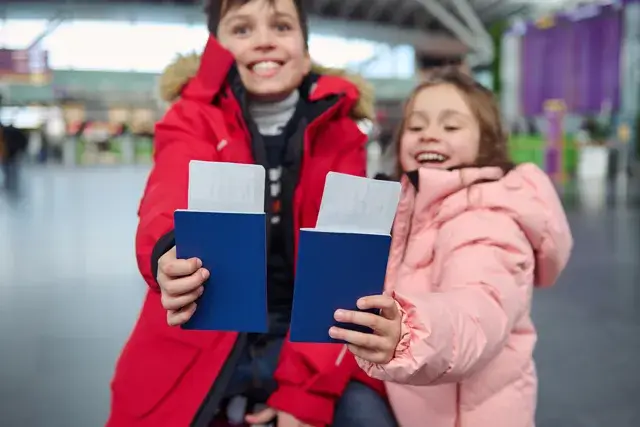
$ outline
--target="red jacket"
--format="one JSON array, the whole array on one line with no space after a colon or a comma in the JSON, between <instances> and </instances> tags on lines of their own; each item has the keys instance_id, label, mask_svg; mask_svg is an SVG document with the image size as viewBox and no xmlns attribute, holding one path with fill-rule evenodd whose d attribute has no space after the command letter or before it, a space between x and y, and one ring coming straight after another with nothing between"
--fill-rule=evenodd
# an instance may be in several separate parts
<instances>
[{"instance_id":1,"label":"red jacket","mask_svg":"<svg viewBox=\"0 0 640 427\"><path fill-rule=\"evenodd\" d=\"M154 163L139 208L139 224L136 237L136 251L139 268L149 288L139 319L118 360L112 385L112 405L108 427L180 427L190 426L239 337L237 333L188 331L167 325L166 311L162 308L151 255L160 240L173 229L173 211L187 207L188 165L190 160L253 163L249 134L243 119L241 108L228 81L233 62L232 56L211 37L201 58L195 56L183 58L167 69L160 83L166 99L181 95L156 128ZM315 225L327 172L335 171L364 176L366 165L365 143L367 139L354 121L365 117L373 107L362 102L371 97L349 80L335 75L322 75L309 95L311 101L337 97L337 101L307 126L299 182L294 195L295 230ZM334 403L351 379L358 379L383 392L382 383L371 379L362 372L349 352L341 345L294 344L285 342L276 374L279 387L268 403L274 407L292 414L304 422L320 426L332 423Z\"/></svg>"}]
</instances>

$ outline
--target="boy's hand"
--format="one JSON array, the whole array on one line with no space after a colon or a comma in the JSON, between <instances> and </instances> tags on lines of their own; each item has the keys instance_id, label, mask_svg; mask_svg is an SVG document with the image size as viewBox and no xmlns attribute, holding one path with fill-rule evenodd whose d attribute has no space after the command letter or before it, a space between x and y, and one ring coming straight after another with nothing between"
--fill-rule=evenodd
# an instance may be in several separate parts
<instances>
[{"instance_id":1,"label":"boy's hand","mask_svg":"<svg viewBox=\"0 0 640 427\"><path fill-rule=\"evenodd\" d=\"M401 337L402 316L393 298L386 295L378 295L361 298L357 303L357 307L361 310L380 308L380 315L357 311L337 310L334 315L335 321L364 326L372 329L373 333L365 333L334 327L329 330L329 334L332 338L347 341L349 349L354 355L364 360L377 364L386 364L392 360Z\"/></svg>"},{"instance_id":2,"label":"boy's hand","mask_svg":"<svg viewBox=\"0 0 640 427\"><path fill-rule=\"evenodd\" d=\"M184 324L192 317L196 309L196 301L204 292L203 284L209 277L209 272L202 267L202 261L196 258L187 260L177 259L175 246L158 260L158 268L157 281L160 288L162 305L167 311L167 323L172 326Z\"/></svg>"},{"instance_id":3,"label":"boy's hand","mask_svg":"<svg viewBox=\"0 0 640 427\"><path fill-rule=\"evenodd\" d=\"M311 427L301 422L291 415L287 413L268 407L255 414L250 414L245 417L245 421L250 425L267 424L274 420L277 416L277 427Z\"/></svg>"}]
</instances>

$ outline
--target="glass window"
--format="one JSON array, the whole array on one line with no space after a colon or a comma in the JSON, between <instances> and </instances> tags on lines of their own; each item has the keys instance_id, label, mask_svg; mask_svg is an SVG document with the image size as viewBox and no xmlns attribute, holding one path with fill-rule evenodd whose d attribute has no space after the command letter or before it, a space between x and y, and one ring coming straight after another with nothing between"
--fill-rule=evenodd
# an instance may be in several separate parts
<instances>
[{"instance_id":1,"label":"glass window","mask_svg":"<svg viewBox=\"0 0 640 427\"><path fill-rule=\"evenodd\" d=\"M408 45L392 46L384 45L379 48L377 55L368 62L363 65L360 71L365 77L372 78L412 79L415 75L415 51L413 47Z\"/></svg>"},{"instance_id":2,"label":"glass window","mask_svg":"<svg viewBox=\"0 0 640 427\"><path fill-rule=\"evenodd\" d=\"M62 25L46 39L43 47L49 51L50 67L58 69L153 72L159 72L179 54L203 50L207 37L207 31L205 26L190 26L174 24L163 24L96 21L71 21Z\"/></svg>"},{"instance_id":3,"label":"glass window","mask_svg":"<svg viewBox=\"0 0 640 427\"><path fill-rule=\"evenodd\" d=\"M364 77L375 78L413 78L415 74L415 52L413 47L404 45L398 46L390 46L385 44L365 40L347 39L327 36L311 35L309 43L311 55L318 63L325 66L348 69L354 72L362 73Z\"/></svg>"},{"instance_id":4,"label":"glass window","mask_svg":"<svg viewBox=\"0 0 640 427\"><path fill-rule=\"evenodd\" d=\"M362 40L346 40L342 38L320 35L311 34L309 40L309 48L312 58L319 64L327 67L344 68L356 66L356 65L368 60L374 56L377 48L376 43Z\"/></svg>"},{"instance_id":5,"label":"glass window","mask_svg":"<svg viewBox=\"0 0 640 427\"><path fill-rule=\"evenodd\" d=\"M55 69L67 69L112 71L161 72L177 55L203 51L209 33L204 25L187 25L163 23L134 23L123 21L104 21L70 20L64 22L47 36L42 43L42 48L49 52L49 65ZM414 49L409 46L399 46L393 47L370 41L311 34L309 42L310 52L313 60L324 66L340 68L362 73L366 77L389 78L411 78L414 74ZM44 31L47 25L46 21L10 20L1 22L0 43L7 47L18 48L25 47Z\"/></svg>"},{"instance_id":6,"label":"glass window","mask_svg":"<svg viewBox=\"0 0 640 427\"><path fill-rule=\"evenodd\" d=\"M47 28L48 22L45 20L0 20L0 48L13 49L21 49L26 47L36 39Z\"/></svg>"}]
</instances>

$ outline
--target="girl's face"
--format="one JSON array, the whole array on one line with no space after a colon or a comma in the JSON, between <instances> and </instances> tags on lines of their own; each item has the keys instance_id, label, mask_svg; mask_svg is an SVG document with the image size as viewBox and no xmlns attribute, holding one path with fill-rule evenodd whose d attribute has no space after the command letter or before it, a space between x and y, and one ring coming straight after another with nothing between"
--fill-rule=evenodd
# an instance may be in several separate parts
<instances>
[{"instance_id":1,"label":"girl's face","mask_svg":"<svg viewBox=\"0 0 640 427\"><path fill-rule=\"evenodd\" d=\"M463 95L455 86L448 84L440 84L422 89L415 97L414 102L409 108L400 142L400 162L404 171L411 171L423 167L446 169L459 166L473 164L478 156L480 141L480 129L478 121L470 109Z\"/></svg>"},{"instance_id":2,"label":"girl's face","mask_svg":"<svg viewBox=\"0 0 640 427\"><path fill-rule=\"evenodd\" d=\"M241 79L248 92L255 98L266 102L284 99L299 87L305 75L309 73L311 66L311 60L307 50L297 11L293 0L276 0L272 2L265 0L254 0L229 10L221 20L218 31L218 41L232 53L236 61Z\"/></svg>"}]
</instances>

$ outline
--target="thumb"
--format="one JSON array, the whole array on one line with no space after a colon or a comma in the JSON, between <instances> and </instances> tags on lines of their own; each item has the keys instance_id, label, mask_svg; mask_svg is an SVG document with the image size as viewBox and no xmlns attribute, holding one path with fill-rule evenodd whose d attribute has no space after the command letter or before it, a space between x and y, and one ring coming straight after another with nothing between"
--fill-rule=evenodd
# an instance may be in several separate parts
<instances>
[{"instance_id":1,"label":"thumb","mask_svg":"<svg viewBox=\"0 0 640 427\"><path fill-rule=\"evenodd\" d=\"M385 306L381 309L381 315L385 318L389 320L394 320L400 317L400 311L398 307L398 304L392 295L386 294L385 296L389 299L385 302Z\"/></svg>"},{"instance_id":2,"label":"thumb","mask_svg":"<svg viewBox=\"0 0 640 427\"><path fill-rule=\"evenodd\" d=\"M272 408L268 407L256 413L246 415L245 420L248 424L265 424L273 420L277 415L277 411Z\"/></svg>"}]
</instances>

